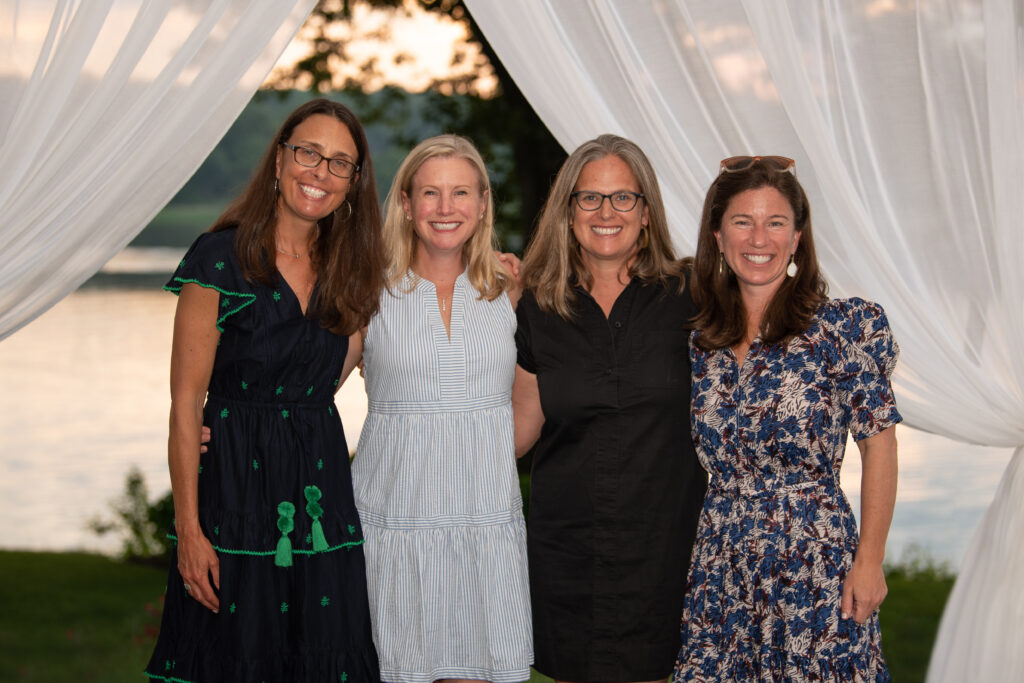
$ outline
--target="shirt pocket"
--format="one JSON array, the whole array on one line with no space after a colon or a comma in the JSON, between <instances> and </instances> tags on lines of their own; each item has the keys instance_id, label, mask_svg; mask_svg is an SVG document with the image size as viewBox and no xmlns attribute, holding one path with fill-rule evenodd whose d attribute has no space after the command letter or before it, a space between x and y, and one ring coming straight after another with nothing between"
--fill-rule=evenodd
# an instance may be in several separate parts
<instances>
[{"instance_id":1,"label":"shirt pocket","mask_svg":"<svg viewBox=\"0 0 1024 683\"><path fill-rule=\"evenodd\" d=\"M690 375L688 340L689 332L681 328L677 330L655 330L642 335L633 347L631 361L628 365L632 374L639 386L654 388L676 388L689 385Z\"/></svg>"}]
</instances>

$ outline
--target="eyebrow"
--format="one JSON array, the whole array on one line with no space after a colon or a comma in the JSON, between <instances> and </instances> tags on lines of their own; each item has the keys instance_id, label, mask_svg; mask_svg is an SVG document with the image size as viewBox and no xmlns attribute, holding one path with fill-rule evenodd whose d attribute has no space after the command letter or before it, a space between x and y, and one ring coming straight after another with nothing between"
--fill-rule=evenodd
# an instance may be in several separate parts
<instances>
[{"instance_id":1,"label":"eyebrow","mask_svg":"<svg viewBox=\"0 0 1024 683\"><path fill-rule=\"evenodd\" d=\"M735 213L733 214L729 214L727 217L731 219L741 217L746 218L753 219L753 215L744 213ZM793 218L787 215L783 214L772 214L766 217L767 219L780 218L786 220L793 220Z\"/></svg>"},{"instance_id":2,"label":"eyebrow","mask_svg":"<svg viewBox=\"0 0 1024 683\"><path fill-rule=\"evenodd\" d=\"M322 153L325 149L323 145L315 141L300 140L300 141L291 144L299 145L316 149L323 157L331 159L342 158L354 161L355 158L345 152L340 151L329 157Z\"/></svg>"}]
</instances>

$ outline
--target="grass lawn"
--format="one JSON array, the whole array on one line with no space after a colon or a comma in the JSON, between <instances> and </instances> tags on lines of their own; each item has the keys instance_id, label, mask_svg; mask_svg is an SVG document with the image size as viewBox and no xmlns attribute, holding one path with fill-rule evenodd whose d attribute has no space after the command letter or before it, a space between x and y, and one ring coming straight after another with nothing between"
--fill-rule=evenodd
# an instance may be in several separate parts
<instances>
[{"instance_id":1,"label":"grass lawn","mask_svg":"<svg viewBox=\"0 0 1024 683\"><path fill-rule=\"evenodd\" d=\"M928 568L910 571L897 568L888 570L886 578L889 593L880 610L883 650L893 680L899 683L923 683L933 643L936 636L942 611L953 585L954 579L944 571L938 571Z\"/></svg>"},{"instance_id":2,"label":"grass lawn","mask_svg":"<svg viewBox=\"0 0 1024 683\"><path fill-rule=\"evenodd\" d=\"M0 669L0 681L52 683L59 681L118 683L146 681L141 672L148 660L159 622L160 600L166 582L166 570L120 563L102 556L77 553L39 553L2 551L0 555Z\"/></svg>"},{"instance_id":3,"label":"grass lawn","mask_svg":"<svg viewBox=\"0 0 1024 683\"><path fill-rule=\"evenodd\" d=\"M167 570L121 563L102 556L78 553L43 553L0 551L0 681L52 683L58 681L117 683L124 681L145 682L141 673L149 657L159 622L160 602ZM884 649L894 681L901 683L923 682L931 647L953 579L927 568L910 570L894 569L888 575L889 594L881 613ZM551 680L535 672L530 683L547 683Z\"/></svg>"}]
</instances>

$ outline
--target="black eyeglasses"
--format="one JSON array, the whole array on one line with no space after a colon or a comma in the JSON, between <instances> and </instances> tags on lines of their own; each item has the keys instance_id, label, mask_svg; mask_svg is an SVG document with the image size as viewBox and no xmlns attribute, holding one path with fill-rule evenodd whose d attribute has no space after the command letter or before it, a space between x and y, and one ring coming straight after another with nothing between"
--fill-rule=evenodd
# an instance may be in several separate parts
<instances>
[{"instance_id":1,"label":"black eyeglasses","mask_svg":"<svg viewBox=\"0 0 1024 683\"><path fill-rule=\"evenodd\" d=\"M570 194L582 211L597 211L601 206L605 199L609 200L613 209L620 212L627 212L632 210L640 199L644 198L644 194L628 191L620 191L610 194L605 194L589 191L578 191Z\"/></svg>"},{"instance_id":2,"label":"black eyeglasses","mask_svg":"<svg viewBox=\"0 0 1024 683\"><path fill-rule=\"evenodd\" d=\"M321 162L326 159L328 171L333 175L340 178L350 178L354 173L359 171L360 166L344 158L326 158L314 149L282 142L281 145L293 151L295 161L301 166L313 168L318 167Z\"/></svg>"},{"instance_id":3,"label":"black eyeglasses","mask_svg":"<svg viewBox=\"0 0 1024 683\"><path fill-rule=\"evenodd\" d=\"M789 172L795 176L795 162L793 159L781 156L770 155L766 156L736 156L727 158L721 161L720 166L719 175L728 172L737 172L746 170L752 166L757 162L763 162L770 167L775 170L783 172Z\"/></svg>"}]
</instances>

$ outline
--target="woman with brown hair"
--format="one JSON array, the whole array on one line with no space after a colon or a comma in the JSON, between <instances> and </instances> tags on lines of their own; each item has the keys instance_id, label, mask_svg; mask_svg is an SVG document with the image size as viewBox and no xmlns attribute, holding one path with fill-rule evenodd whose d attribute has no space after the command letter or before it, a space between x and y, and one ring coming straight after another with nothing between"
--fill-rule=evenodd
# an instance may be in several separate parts
<instances>
[{"instance_id":1,"label":"woman with brown hair","mask_svg":"<svg viewBox=\"0 0 1024 683\"><path fill-rule=\"evenodd\" d=\"M895 426L900 421L889 380L899 352L882 308L858 298L829 300L817 265L807 198L796 177L793 161L782 157L736 157L724 160L705 201L692 277L693 298L699 310L689 352L693 371L692 429L698 456L711 477L693 553L675 681L887 681L876 609L887 593L881 562L895 499L897 468ZM861 532L838 482L848 431L856 440L863 460Z\"/></svg>"},{"instance_id":2,"label":"woman with brown hair","mask_svg":"<svg viewBox=\"0 0 1024 683\"><path fill-rule=\"evenodd\" d=\"M175 509L173 554L160 635L146 675L162 681L379 681L378 662L371 638L360 522L353 501L347 444L332 398L361 355L360 331L376 311L383 286L380 220L373 170L364 133L358 119L342 105L319 98L296 108L274 137L246 190L189 250L166 288L179 295L172 346L169 462ZM200 455L200 429L204 421L214 431L207 453Z\"/></svg>"},{"instance_id":3,"label":"woman with brown hair","mask_svg":"<svg viewBox=\"0 0 1024 683\"><path fill-rule=\"evenodd\" d=\"M560 681L653 681L667 678L678 650L678 625L690 552L706 479L693 450L687 421L690 387L686 323L696 313L671 247L666 217L653 167L637 145L619 136L603 135L576 148L559 171L522 264L524 292L517 311L518 362L514 392L516 453L521 454L534 445L528 539L536 669Z\"/></svg>"}]
</instances>

